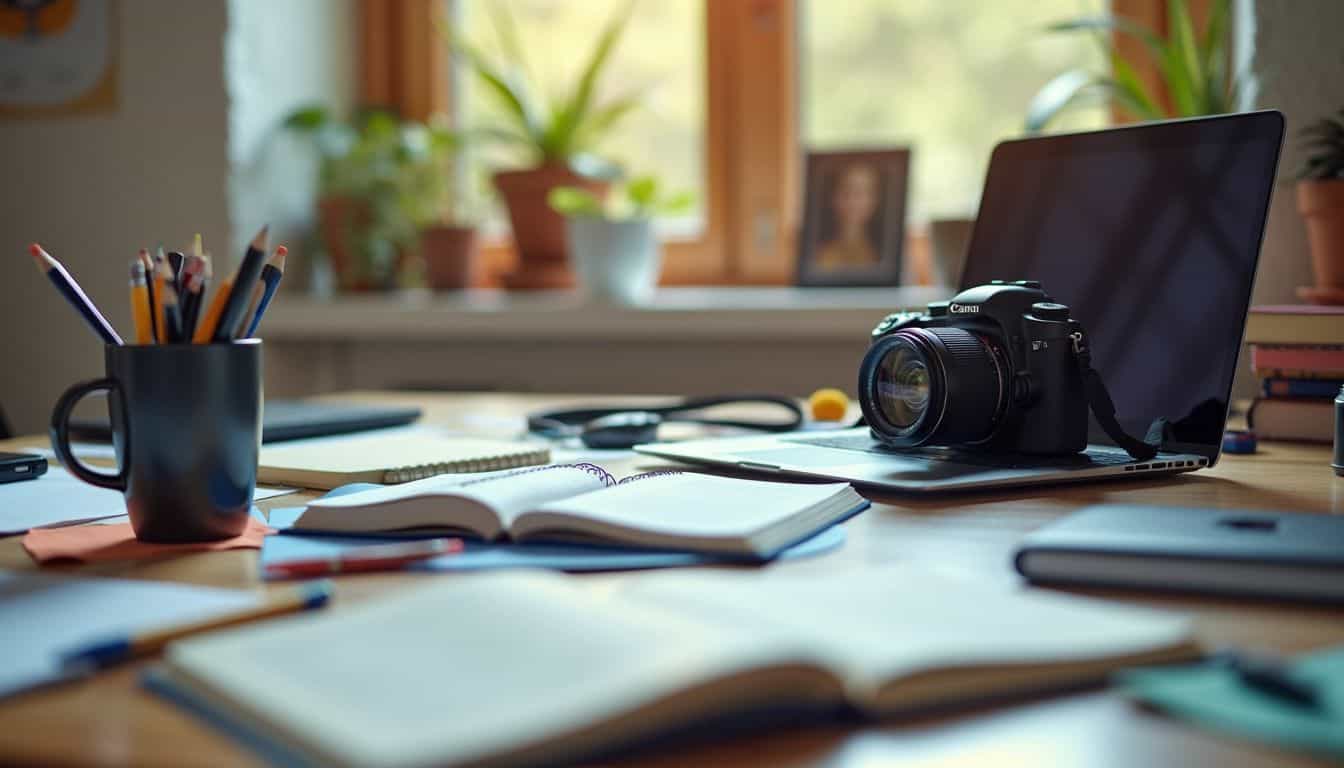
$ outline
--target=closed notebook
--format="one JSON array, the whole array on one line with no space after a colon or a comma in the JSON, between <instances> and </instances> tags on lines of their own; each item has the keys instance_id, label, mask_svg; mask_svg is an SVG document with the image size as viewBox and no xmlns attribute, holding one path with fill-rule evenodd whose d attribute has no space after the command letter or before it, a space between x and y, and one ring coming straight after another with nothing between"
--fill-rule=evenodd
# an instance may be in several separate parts
<instances>
[{"instance_id":1,"label":"closed notebook","mask_svg":"<svg viewBox=\"0 0 1344 768\"><path fill-rule=\"evenodd\" d=\"M549 462L549 449L543 445L482 439L444 436L427 430L413 428L340 437L331 437L266 445L261 448L258 476L259 482L302 486L308 488L327 489L355 482L400 483L446 473L472 473L541 464Z\"/></svg>"},{"instance_id":2,"label":"closed notebook","mask_svg":"<svg viewBox=\"0 0 1344 768\"><path fill-rule=\"evenodd\" d=\"M1186 658L1197 652L1183 618L1069 597L1009 590L903 569L879 568L794 576L783 572L672 572L622 582L611 589L557 575L521 571L455 578L327 615L295 617L174 643L146 681L152 689L207 717L283 764L374 766L567 764L689 725L773 714L830 716L845 710L879 718L1097 682L1119 667Z\"/></svg>"},{"instance_id":3,"label":"closed notebook","mask_svg":"<svg viewBox=\"0 0 1344 768\"><path fill-rule=\"evenodd\" d=\"M607 472L589 463L541 467L467 478L446 476L311 501L290 530L359 533L435 529L492 540L589 542L734 555L751 559L765 559L866 507L867 503L849 484L787 484L678 472L653 473L616 482Z\"/></svg>"}]
</instances>

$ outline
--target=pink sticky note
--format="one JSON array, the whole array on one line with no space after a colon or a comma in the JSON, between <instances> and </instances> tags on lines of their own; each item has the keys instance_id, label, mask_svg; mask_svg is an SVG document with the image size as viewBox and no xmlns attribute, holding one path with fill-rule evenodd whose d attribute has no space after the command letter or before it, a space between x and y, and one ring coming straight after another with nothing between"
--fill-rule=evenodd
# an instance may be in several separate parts
<instances>
[{"instance_id":1,"label":"pink sticky note","mask_svg":"<svg viewBox=\"0 0 1344 768\"><path fill-rule=\"evenodd\" d=\"M265 535L273 531L266 524L254 518L249 518L248 527L237 537L209 542L170 544L143 542L137 539L129 523L113 525L85 525L54 528L36 528L29 531L23 539L23 545L36 562L44 564L56 560L74 560L84 562L144 559L174 554L233 549L260 548Z\"/></svg>"}]
</instances>

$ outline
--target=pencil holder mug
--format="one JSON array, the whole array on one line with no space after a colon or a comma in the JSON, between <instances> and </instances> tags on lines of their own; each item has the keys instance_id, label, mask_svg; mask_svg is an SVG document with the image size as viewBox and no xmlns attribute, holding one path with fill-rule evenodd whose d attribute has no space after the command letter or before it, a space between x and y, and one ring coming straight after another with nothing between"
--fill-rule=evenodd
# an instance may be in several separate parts
<instances>
[{"instance_id":1,"label":"pencil holder mug","mask_svg":"<svg viewBox=\"0 0 1344 768\"><path fill-rule=\"evenodd\" d=\"M262 393L262 343L249 338L231 343L107 346L105 352L106 377L74 385L58 399L49 425L53 449L62 466L86 483L123 492L134 534L141 540L159 542L198 542L239 536L247 526L256 480L261 433ZM71 450L68 423L73 408L84 396L105 390L118 469L117 473L97 471L81 463Z\"/></svg>"}]
</instances>

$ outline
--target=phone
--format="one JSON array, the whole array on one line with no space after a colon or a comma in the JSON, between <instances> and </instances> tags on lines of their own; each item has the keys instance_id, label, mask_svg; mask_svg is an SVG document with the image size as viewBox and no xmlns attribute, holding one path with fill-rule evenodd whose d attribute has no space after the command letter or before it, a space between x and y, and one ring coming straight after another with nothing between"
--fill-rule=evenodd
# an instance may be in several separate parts
<instances>
[{"instance_id":1,"label":"phone","mask_svg":"<svg viewBox=\"0 0 1344 768\"><path fill-rule=\"evenodd\" d=\"M45 473L48 467L48 461L40 455L33 454L0 452L0 483L13 482L34 479Z\"/></svg>"}]
</instances>

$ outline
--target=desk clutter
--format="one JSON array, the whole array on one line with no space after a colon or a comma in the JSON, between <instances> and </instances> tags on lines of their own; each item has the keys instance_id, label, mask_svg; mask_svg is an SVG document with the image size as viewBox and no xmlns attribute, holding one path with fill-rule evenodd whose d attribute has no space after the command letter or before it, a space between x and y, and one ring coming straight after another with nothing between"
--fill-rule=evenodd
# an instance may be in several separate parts
<instances>
[{"instance_id":1,"label":"desk clutter","mask_svg":"<svg viewBox=\"0 0 1344 768\"><path fill-rule=\"evenodd\" d=\"M1260 381L1260 389L1248 415L1249 424L1258 438L1296 440L1329 443L1334 440L1333 402L1344 387L1344 306L1317 305L1252 306L1247 322L1246 341L1250 346L1251 368Z\"/></svg>"}]
</instances>

